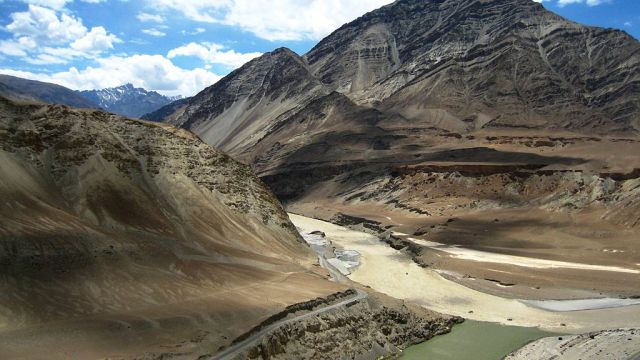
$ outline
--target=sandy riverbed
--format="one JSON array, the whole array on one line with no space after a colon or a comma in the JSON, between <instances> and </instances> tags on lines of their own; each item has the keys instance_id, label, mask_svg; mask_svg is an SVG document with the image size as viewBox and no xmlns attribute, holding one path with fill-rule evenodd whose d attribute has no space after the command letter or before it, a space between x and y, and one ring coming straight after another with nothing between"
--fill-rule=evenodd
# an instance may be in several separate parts
<instances>
[{"instance_id":1,"label":"sandy riverbed","mask_svg":"<svg viewBox=\"0 0 640 360\"><path fill-rule=\"evenodd\" d=\"M404 299L442 313L456 315L475 320L495 322L519 326L536 326L546 330L577 333L597 330L640 326L640 305L604 309L564 312L554 312L529 306L516 299L508 299L474 290L444 278L435 271L421 268L400 252L389 247L370 234L351 230L322 221L296 215L290 214L292 222L304 231L322 230L334 244L345 249L358 251L361 255L361 265L348 278L394 297Z\"/></svg>"},{"instance_id":2,"label":"sandy riverbed","mask_svg":"<svg viewBox=\"0 0 640 360\"><path fill-rule=\"evenodd\" d=\"M557 269L555 268L599 271L618 272L636 274L640 274L640 270L636 269L614 266L609 266L588 264L535 258L494 253L447 245L435 242L408 237L409 240L419 245L443 251L456 258L473 261L480 262L515 265L520 267L544 269ZM394 232L394 235L406 236L406 234Z\"/></svg>"}]
</instances>

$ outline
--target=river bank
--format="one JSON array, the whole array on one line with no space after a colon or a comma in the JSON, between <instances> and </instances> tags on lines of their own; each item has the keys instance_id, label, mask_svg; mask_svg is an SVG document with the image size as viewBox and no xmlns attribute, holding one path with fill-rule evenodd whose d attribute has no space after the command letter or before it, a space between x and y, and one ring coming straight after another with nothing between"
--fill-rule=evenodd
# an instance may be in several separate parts
<instances>
[{"instance_id":1,"label":"river bank","mask_svg":"<svg viewBox=\"0 0 640 360\"><path fill-rule=\"evenodd\" d=\"M474 320L526 327L538 327L546 331L576 333L608 329L635 327L640 324L640 306L636 305L620 307L566 312L555 312L530 306L518 299L505 298L474 290L447 279L435 271L420 267L400 251L392 249L373 235L349 229L326 222L297 215L290 214L291 221L303 231L310 232L316 230L324 232L334 245L343 249L356 251L361 254L360 266L348 277L352 280L386 294L441 313L459 316Z\"/></svg>"}]
</instances>

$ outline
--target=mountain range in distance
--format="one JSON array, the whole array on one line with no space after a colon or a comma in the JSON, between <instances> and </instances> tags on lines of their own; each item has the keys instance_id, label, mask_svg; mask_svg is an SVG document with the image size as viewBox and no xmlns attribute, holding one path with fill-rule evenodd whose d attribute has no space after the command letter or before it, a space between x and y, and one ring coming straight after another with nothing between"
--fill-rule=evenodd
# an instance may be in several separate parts
<instances>
[{"instance_id":1,"label":"mountain range in distance","mask_svg":"<svg viewBox=\"0 0 640 360\"><path fill-rule=\"evenodd\" d=\"M91 90L79 91L80 95L94 102L101 108L110 112L130 117L139 118L145 114L152 112L174 101L181 99L183 96L173 96L171 97L162 95L155 91L148 91L142 88L136 88L131 83L112 88L107 88L99 90Z\"/></svg>"},{"instance_id":2,"label":"mountain range in distance","mask_svg":"<svg viewBox=\"0 0 640 360\"><path fill-rule=\"evenodd\" d=\"M135 118L139 118L148 113L152 113L170 103L182 99L182 96L166 96L154 91L150 91L136 87L129 83L117 87L93 90L75 91L59 85L45 82L25 79L13 76L0 74L0 95L18 100L29 100L55 104L61 104L81 108L92 108L105 110L116 114Z\"/></svg>"}]
</instances>

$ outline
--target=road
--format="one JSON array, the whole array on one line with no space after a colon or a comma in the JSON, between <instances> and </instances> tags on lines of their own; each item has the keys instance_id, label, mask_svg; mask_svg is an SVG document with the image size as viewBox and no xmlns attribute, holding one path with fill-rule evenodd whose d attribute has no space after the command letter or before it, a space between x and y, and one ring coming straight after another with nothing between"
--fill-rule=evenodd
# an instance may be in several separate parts
<instances>
[{"instance_id":1,"label":"road","mask_svg":"<svg viewBox=\"0 0 640 360\"><path fill-rule=\"evenodd\" d=\"M284 325L300 321L335 309L344 306L351 304L369 297L366 292L356 289L357 294L350 298L328 306L291 318L282 320L268 326L244 340L234 344L212 357L211 360L231 360L238 359L242 352L259 341L262 337Z\"/></svg>"}]
</instances>

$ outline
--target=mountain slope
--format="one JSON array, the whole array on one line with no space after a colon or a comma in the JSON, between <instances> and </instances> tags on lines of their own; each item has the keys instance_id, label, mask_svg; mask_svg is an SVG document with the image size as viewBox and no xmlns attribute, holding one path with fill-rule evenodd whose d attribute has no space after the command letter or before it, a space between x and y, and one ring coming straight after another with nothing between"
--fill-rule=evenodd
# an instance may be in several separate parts
<instances>
[{"instance_id":1,"label":"mountain slope","mask_svg":"<svg viewBox=\"0 0 640 360\"><path fill-rule=\"evenodd\" d=\"M329 276L288 218L279 202L250 169L207 145L191 133L169 125L129 119L100 111L71 109L65 106L16 102L0 97L0 234L0 358L59 359L75 358L180 359L210 358L235 342L273 324L287 324L268 332L237 355L241 357L318 358L327 356L378 357L450 330L456 319L389 299L370 290L365 293L328 280ZM301 341L298 330L309 335L310 341ZM334 347L337 335L344 343L339 347Z\"/></svg>"},{"instance_id":2,"label":"mountain slope","mask_svg":"<svg viewBox=\"0 0 640 360\"><path fill-rule=\"evenodd\" d=\"M274 197L249 169L201 142L191 134L167 125L136 121L97 111L74 110L63 106L21 105L0 97L0 196L0 271L4 279L0 293L0 353L2 358L49 358L51 348L75 358L128 357L147 351L163 351L162 346L187 342L192 349L211 354L265 318L284 309L286 305L324 296L344 288L308 271L316 260Z\"/></svg>"},{"instance_id":3,"label":"mountain slope","mask_svg":"<svg viewBox=\"0 0 640 360\"><path fill-rule=\"evenodd\" d=\"M253 60L233 72L215 84L190 99L185 109L170 123L192 130L208 143L229 152L237 153L250 146L266 132L268 127L273 126L279 119L300 109L314 98L329 93L322 84L311 75L303 59L292 51L281 48Z\"/></svg>"},{"instance_id":4,"label":"mountain slope","mask_svg":"<svg viewBox=\"0 0 640 360\"><path fill-rule=\"evenodd\" d=\"M333 90L345 94L357 104L374 107L386 113L396 114L421 127L433 127L455 132L468 132L486 128L564 129L586 133L615 134L639 133L640 125L640 44L624 32L584 26L566 20L546 10L539 4L529 0L455 0L433 1L399 0L343 26L323 40L296 63L301 70L296 81L318 84L310 91L297 91L296 108ZM293 106L283 104L264 88L251 95L241 91L236 98L234 90L241 88L237 83L259 85L260 75L248 80L246 72L265 74L274 68L285 73L291 64L267 61L273 56L268 54L233 73L189 102L188 110L177 123L201 135L210 127L216 127L216 137L204 140L236 155L243 150L230 143L254 141L260 132L253 128L239 136L233 129L245 123L242 117L258 117L249 122L270 126L282 119ZM252 96L251 107L259 102L260 114L257 109L246 110L243 102L244 96ZM224 101L203 94L214 92L228 94Z\"/></svg>"},{"instance_id":5,"label":"mountain slope","mask_svg":"<svg viewBox=\"0 0 640 360\"><path fill-rule=\"evenodd\" d=\"M333 88L361 103L383 103L380 107L417 119L431 117L433 110L444 109L460 120L458 126L465 131L485 126L502 127L553 127L603 132L637 132L640 109L640 44L624 32L584 26L566 20L544 9L542 5L529 0L453 1L418 1L404 0L372 12L341 28L323 40L305 56L314 75Z\"/></svg>"},{"instance_id":6,"label":"mountain slope","mask_svg":"<svg viewBox=\"0 0 640 360\"><path fill-rule=\"evenodd\" d=\"M0 96L6 97L19 100L31 100L50 103L62 104L75 107L84 108L96 108L100 107L96 103L81 96L74 91L59 85L37 81L29 80L7 75L0 74Z\"/></svg>"},{"instance_id":7,"label":"mountain slope","mask_svg":"<svg viewBox=\"0 0 640 360\"><path fill-rule=\"evenodd\" d=\"M419 241L432 241L489 252L589 264L614 264L635 269L640 260L633 247L640 222L638 207L640 108L640 43L622 31L584 26L565 20L531 0L400 0L363 16L333 32L303 57L287 56L295 61L271 61L270 53L251 62L191 99L176 123L252 167L293 212L353 225L364 219L367 228L394 229ZM503 291L514 297L574 297L597 289L612 296L633 296L629 283L637 283L636 277L587 272L580 275L531 269L489 268L484 263L436 257L408 237L389 238L394 247L409 249L415 262L478 279L496 279L519 287L498 290L492 281L465 281L465 285L496 293ZM280 77L283 87L262 86L262 74L298 74ZM566 293L531 291L557 283ZM297 84L314 84L309 92ZM292 97L280 96L293 88Z\"/></svg>"},{"instance_id":8,"label":"mountain slope","mask_svg":"<svg viewBox=\"0 0 640 360\"><path fill-rule=\"evenodd\" d=\"M80 91L79 94L89 100L97 104L102 108L108 111L121 115L138 118L145 114L152 112L178 99L165 96L153 91L148 91L142 88L136 88L131 84L127 84L117 87L98 90L90 90Z\"/></svg>"},{"instance_id":9,"label":"mountain slope","mask_svg":"<svg viewBox=\"0 0 640 360\"><path fill-rule=\"evenodd\" d=\"M158 109L151 112L145 114L140 117L143 120L160 122L161 121L171 122L169 117L176 117L180 115L182 110L186 107L191 98L183 98L171 102L168 104L163 106Z\"/></svg>"}]
</instances>

